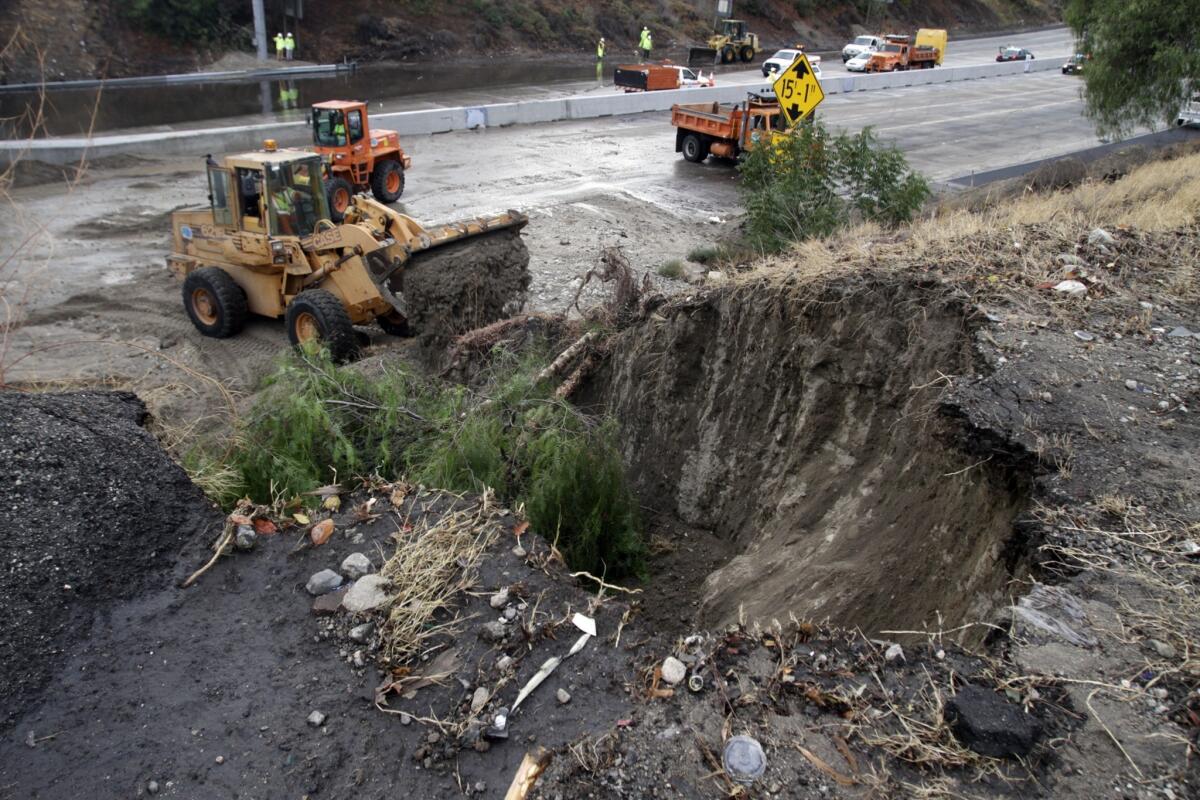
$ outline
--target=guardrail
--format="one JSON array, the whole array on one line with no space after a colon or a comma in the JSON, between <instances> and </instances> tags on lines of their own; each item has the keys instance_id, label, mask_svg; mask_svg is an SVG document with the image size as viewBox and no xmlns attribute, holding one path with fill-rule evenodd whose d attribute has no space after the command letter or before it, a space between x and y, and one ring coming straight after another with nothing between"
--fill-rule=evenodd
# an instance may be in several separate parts
<instances>
[{"instance_id":1,"label":"guardrail","mask_svg":"<svg viewBox=\"0 0 1200 800\"><path fill-rule=\"evenodd\" d=\"M742 101L755 83L639 93L581 96L484 105L374 114L371 121L408 136L524 124L531 124L666 111L678 103ZM23 157L56 164L66 164L118 154L204 154L258 148L263 138L274 138L283 146L304 145L310 141L307 125L302 120L187 130L38 139L0 141L0 162L9 163ZM1023 62L1008 62L881 74L823 77L820 82L827 95L935 84L996 77L1060 69L1062 59L1054 58Z\"/></svg>"}]
</instances>

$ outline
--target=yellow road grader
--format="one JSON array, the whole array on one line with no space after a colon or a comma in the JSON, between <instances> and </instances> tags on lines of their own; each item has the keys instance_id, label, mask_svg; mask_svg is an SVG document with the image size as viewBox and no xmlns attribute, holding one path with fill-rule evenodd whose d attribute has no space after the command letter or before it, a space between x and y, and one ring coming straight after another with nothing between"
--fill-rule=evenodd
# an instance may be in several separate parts
<instances>
[{"instance_id":1,"label":"yellow road grader","mask_svg":"<svg viewBox=\"0 0 1200 800\"><path fill-rule=\"evenodd\" d=\"M240 332L250 313L284 320L291 343L299 345L318 339L339 361L355 357L360 339L353 326L377 323L386 333L403 336L413 331L450 336L513 314L523 305L529 282L528 252L519 234L528 219L516 211L428 228L366 195L355 195L341 223L331 221L319 155L304 151L277 149L269 140L263 150L208 161L209 206L175 212L172 216L173 244L167 267L182 280L183 303L189 318L202 334L223 339Z\"/></svg>"}]
</instances>

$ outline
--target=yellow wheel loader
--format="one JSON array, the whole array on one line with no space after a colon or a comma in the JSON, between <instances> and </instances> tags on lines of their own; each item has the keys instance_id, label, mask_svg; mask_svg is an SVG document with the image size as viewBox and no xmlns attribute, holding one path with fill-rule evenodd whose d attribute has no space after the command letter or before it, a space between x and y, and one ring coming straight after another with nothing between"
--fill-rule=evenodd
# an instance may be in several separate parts
<instances>
[{"instance_id":1,"label":"yellow wheel loader","mask_svg":"<svg viewBox=\"0 0 1200 800\"><path fill-rule=\"evenodd\" d=\"M408 335L412 327L422 334L448 337L508 316L522 307L529 284L528 253L519 233L528 219L517 211L429 228L365 195L354 195L341 223L331 222L320 156L301 150L277 150L269 140L264 150L208 161L209 207L181 210L172 215L173 251L167 258L168 267L183 283L183 306L201 334L223 339L241 331L250 313L284 320L292 344L320 340L337 360L347 360L357 355L359 338L354 326L376 322L387 334Z\"/></svg>"},{"instance_id":2,"label":"yellow wheel loader","mask_svg":"<svg viewBox=\"0 0 1200 800\"><path fill-rule=\"evenodd\" d=\"M695 47L690 49L688 62L690 66L719 63L730 64L739 61L746 63L752 62L761 50L758 35L748 31L746 22L742 20L722 19L720 29L708 38L707 47Z\"/></svg>"}]
</instances>

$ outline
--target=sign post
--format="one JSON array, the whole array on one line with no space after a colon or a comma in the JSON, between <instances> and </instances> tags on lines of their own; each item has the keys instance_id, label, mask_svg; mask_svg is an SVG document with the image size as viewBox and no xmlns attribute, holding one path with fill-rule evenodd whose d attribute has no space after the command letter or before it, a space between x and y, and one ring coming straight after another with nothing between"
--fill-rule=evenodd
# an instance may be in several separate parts
<instances>
[{"instance_id":1,"label":"sign post","mask_svg":"<svg viewBox=\"0 0 1200 800\"><path fill-rule=\"evenodd\" d=\"M790 129L811 113L825 98L820 82L815 75L806 56L801 52L789 67L781 71L773 83L773 87L783 115Z\"/></svg>"}]
</instances>

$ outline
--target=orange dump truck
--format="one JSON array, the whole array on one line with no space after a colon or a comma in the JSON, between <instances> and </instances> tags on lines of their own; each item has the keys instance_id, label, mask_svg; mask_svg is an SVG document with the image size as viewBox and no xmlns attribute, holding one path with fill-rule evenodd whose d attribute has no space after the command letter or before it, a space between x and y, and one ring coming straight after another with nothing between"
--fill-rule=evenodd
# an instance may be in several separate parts
<instances>
[{"instance_id":1,"label":"orange dump truck","mask_svg":"<svg viewBox=\"0 0 1200 800\"><path fill-rule=\"evenodd\" d=\"M945 54L947 35L945 30L921 29L914 40L906 35L886 35L884 44L872 55L865 67L865 72L889 72L930 68L941 64Z\"/></svg>"},{"instance_id":2,"label":"orange dump truck","mask_svg":"<svg viewBox=\"0 0 1200 800\"><path fill-rule=\"evenodd\" d=\"M639 64L617 66L614 75L614 85L622 88L626 91L649 91L677 89L680 85L680 72L673 67L653 64Z\"/></svg>"},{"instance_id":3,"label":"orange dump truck","mask_svg":"<svg viewBox=\"0 0 1200 800\"><path fill-rule=\"evenodd\" d=\"M696 163L704 161L710 154L720 158L735 159L740 153L751 149L760 138L770 139L773 132L781 132L784 123L775 94L761 95L752 93L747 100L737 105L716 103L680 104L672 106L672 124L677 128L676 149L688 161Z\"/></svg>"}]
</instances>

